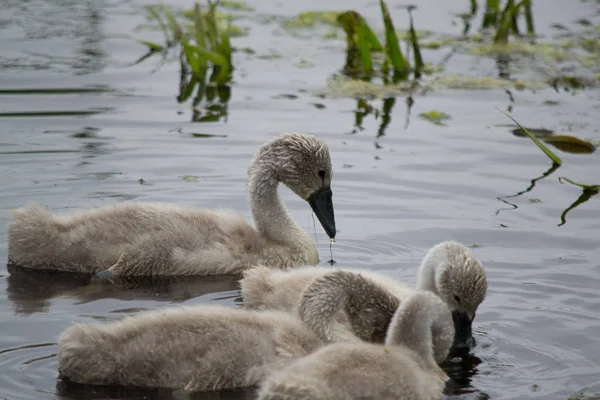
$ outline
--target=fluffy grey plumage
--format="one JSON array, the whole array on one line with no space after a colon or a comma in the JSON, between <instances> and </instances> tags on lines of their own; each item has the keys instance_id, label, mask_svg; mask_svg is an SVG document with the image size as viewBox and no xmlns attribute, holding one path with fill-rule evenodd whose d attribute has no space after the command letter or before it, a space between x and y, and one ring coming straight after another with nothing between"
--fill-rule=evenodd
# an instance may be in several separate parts
<instances>
[{"instance_id":1,"label":"fluffy grey plumage","mask_svg":"<svg viewBox=\"0 0 600 400\"><path fill-rule=\"evenodd\" d=\"M416 292L405 300L396 311L386 335L385 346L362 342L330 344L310 355L292 362L282 370L274 372L262 383L259 393L259 400L338 400L367 399L390 400L437 400L442 398L442 390L448 377L438 366L433 356L432 345L432 331L443 332L448 339L441 345L447 355L452 342L453 329L451 316L445 304L436 296L427 292Z\"/></svg>"},{"instance_id":2,"label":"fluffy grey plumage","mask_svg":"<svg viewBox=\"0 0 600 400\"><path fill-rule=\"evenodd\" d=\"M332 172L329 152L326 144L312 136L297 134L285 134L262 146L258 151L248 172L247 187L250 198L250 205L256 228L247 223L240 215L227 211L198 209L161 204L135 203L121 203L66 216L55 215L38 206L33 205L15 210L8 231L8 247L9 261L21 267L95 273L108 269L113 275L208 275L237 273L257 263L277 268L317 264L319 260L317 250L311 238L291 217L278 197L277 186L281 181L313 206L313 195L330 187ZM331 218L329 228L335 234L332 208L327 211Z\"/></svg>"},{"instance_id":3,"label":"fluffy grey plumage","mask_svg":"<svg viewBox=\"0 0 600 400\"><path fill-rule=\"evenodd\" d=\"M58 367L61 374L78 383L184 389L190 391L201 391L256 385L271 370L280 368L296 357L307 355L324 344L317 336L288 313L274 312L260 312L215 306L192 306L177 308L170 307L141 313L116 322L73 325L62 334L58 343Z\"/></svg>"},{"instance_id":4,"label":"fluffy grey plumage","mask_svg":"<svg viewBox=\"0 0 600 400\"><path fill-rule=\"evenodd\" d=\"M326 341L341 341L357 339L378 342L381 337L380 333L386 329L395 308L393 299L400 302L416 291L403 284L373 272L347 269L334 269L323 267L307 267L291 270L273 270L262 267L257 267L244 272L244 277L240 282L244 306L251 309L268 310L278 310L296 313ZM430 248L419 269L419 281L416 289L430 291L441 297L456 317L457 331L466 343L471 334L470 326L477 308L484 298L487 288L485 272L476 257L463 244L447 241ZM369 328L365 318L368 314L375 325ZM364 324L357 324L362 317Z\"/></svg>"}]
</instances>

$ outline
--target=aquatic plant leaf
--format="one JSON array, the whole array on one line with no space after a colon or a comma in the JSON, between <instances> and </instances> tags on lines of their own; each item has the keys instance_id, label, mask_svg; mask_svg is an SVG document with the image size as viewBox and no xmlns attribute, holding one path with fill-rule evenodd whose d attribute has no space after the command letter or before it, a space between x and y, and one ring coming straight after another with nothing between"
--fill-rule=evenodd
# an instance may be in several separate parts
<instances>
[{"instance_id":1,"label":"aquatic plant leaf","mask_svg":"<svg viewBox=\"0 0 600 400\"><path fill-rule=\"evenodd\" d=\"M542 128L527 128L528 131L536 137L539 138L546 138L552 136L554 133L554 131L548 129ZM511 131L515 136L522 137L527 137L527 135L524 130L520 128L516 128Z\"/></svg>"},{"instance_id":2,"label":"aquatic plant leaf","mask_svg":"<svg viewBox=\"0 0 600 400\"><path fill-rule=\"evenodd\" d=\"M501 15L500 22L494 40L495 43L507 43L510 31L511 25L516 8L514 5L514 0L508 0L506 4L505 8Z\"/></svg>"},{"instance_id":3,"label":"aquatic plant leaf","mask_svg":"<svg viewBox=\"0 0 600 400\"><path fill-rule=\"evenodd\" d=\"M178 41L182 36L182 30L173 13L169 7L161 3L161 8L165 17L167 21L167 25L172 35L173 41Z\"/></svg>"},{"instance_id":4,"label":"aquatic plant leaf","mask_svg":"<svg viewBox=\"0 0 600 400\"><path fill-rule=\"evenodd\" d=\"M155 52L159 52L164 50L164 46L152 42L141 40L137 40L137 42L143 45L148 47L150 51Z\"/></svg>"},{"instance_id":5,"label":"aquatic plant leaf","mask_svg":"<svg viewBox=\"0 0 600 400\"><path fill-rule=\"evenodd\" d=\"M583 188L584 190L593 191L595 192L600 191L600 185L591 185L579 183L565 177L559 177L558 179L561 185L563 180L573 185Z\"/></svg>"},{"instance_id":6,"label":"aquatic plant leaf","mask_svg":"<svg viewBox=\"0 0 600 400\"><path fill-rule=\"evenodd\" d=\"M371 51L380 52L384 50L383 46L382 45L376 35L369 26L364 19L365 18L360 17L362 18L363 31L364 29L366 39L367 39L371 48Z\"/></svg>"},{"instance_id":7,"label":"aquatic plant leaf","mask_svg":"<svg viewBox=\"0 0 600 400\"><path fill-rule=\"evenodd\" d=\"M411 42L415 59L415 78L421 78L421 72L424 66L424 64L421 53L418 38L414 28L413 18L411 8L408 8L409 15L410 19L410 30Z\"/></svg>"},{"instance_id":8,"label":"aquatic plant leaf","mask_svg":"<svg viewBox=\"0 0 600 400\"><path fill-rule=\"evenodd\" d=\"M527 0L524 5L525 11L525 15L527 30L528 35L535 35L535 28L533 19L532 6L532 1L534 0Z\"/></svg>"},{"instance_id":9,"label":"aquatic plant leaf","mask_svg":"<svg viewBox=\"0 0 600 400\"><path fill-rule=\"evenodd\" d=\"M486 8L482 28L495 27L497 23L500 7L499 0L486 0Z\"/></svg>"},{"instance_id":10,"label":"aquatic plant leaf","mask_svg":"<svg viewBox=\"0 0 600 400\"><path fill-rule=\"evenodd\" d=\"M345 71L350 73L363 72L370 76L373 69L373 63L371 53L373 51L382 51L383 48L376 36L361 15L354 11L348 11L338 16L337 21L344 30L346 34L347 44L347 53Z\"/></svg>"},{"instance_id":11,"label":"aquatic plant leaf","mask_svg":"<svg viewBox=\"0 0 600 400\"><path fill-rule=\"evenodd\" d=\"M385 28L385 34L386 42L385 46L386 50L386 55L393 67L394 71L394 80L407 80L410 69L410 65L401 52L392 20L387 7L384 1L380 0L380 5Z\"/></svg>"},{"instance_id":12,"label":"aquatic plant leaf","mask_svg":"<svg viewBox=\"0 0 600 400\"><path fill-rule=\"evenodd\" d=\"M232 50L228 32L226 29L225 31L221 33L221 43L220 47L221 53L226 59L231 70L232 68Z\"/></svg>"},{"instance_id":13,"label":"aquatic plant leaf","mask_svg":"<svg viewBox=\"0 0 600 400\"><path fill-rule=\"evenodd\" d=\"M194 76L200 80L204 80L206 75L207 65L206 60L200 58L195 50L193 45L189 44L186 39L182 38L181 43L187 62L192 70Z\"/></svg>"},{"instance_id":14,"label":"aquatic plant leaf","mask_svg":"<svg viewBox=\"0 0 600 400\"><path fill-rule=\"evenodd\" d=\"M215 52L202 48L193 45L189 45L190 49L197 54L199 59L204 59L209 61L215 66L219 67L219 72L216 78L217 81L222 82L226 80L229 75L230 71L230 66L226 58L219 54Z\"/></svg>"},{"instance_id":15,"label":"aquatic plant leaf","mask_svg":"<svg viewBox=\"0 0 600 400\"><path fill-rule=\"evenodd\" d=\"M359 23L356 27L356 34L358 38L358 44L357 42L360 57L364 71L368 75L372 74L373 70L373 64L371 56L370 45L365 28L365 23Z\"/></svg>"},{"instance_id":16,"label":"aquatic plant leaf","mask_svg":"<svg viewBox=\"0 0 600 400\"><path fill-rule=\"evenodd\" d=\"M582 140L578 138L570 136L562 135L558 135L545 138L544 137L544 141L565 152L582 154L583 153L593 153L596 149L595 145L590 142Z\"/></svg>"},{"instance_id":17,"label":"aquatic plant leaf","mask_svg":"<svg viewBox=\"0 0 600 400\"><path fill-rule=\"evenodd\" d=\"M196 44L202 47L206 46L205 28L204 21L204 16L201 10L200 4L195 2L194 11L194 20L195 36Z\"/></svg>"},{"instance_id":18,"label":"aquatic plant leaf","mask_svg":"<svg viewBox=\"0 0 600 400\"><path fill-rule=\"evenodd\" d=\"M559 165L562 165L562 160L532 134L525 128L518 123L513 117L509 115L505 112L499 109L497 110L501 112L509 118L518 125L518 127L522 129L537 146L555 163Z\"/></svg>"}]
</instances>

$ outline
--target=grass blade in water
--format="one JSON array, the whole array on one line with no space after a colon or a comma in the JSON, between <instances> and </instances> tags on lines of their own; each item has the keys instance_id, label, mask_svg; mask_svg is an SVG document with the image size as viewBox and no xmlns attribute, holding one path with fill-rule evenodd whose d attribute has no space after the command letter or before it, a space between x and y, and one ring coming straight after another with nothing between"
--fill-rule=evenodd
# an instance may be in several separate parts
<instances>
[{"instance_id":1,"label":"grass blade in water","mask_svg":"<svg viewBox=\"0 0 600 400\"><path fill-rule=\"evenodd\" d=\"M527 129L522 126L512 117L503 111L499 109L497 109L517 124L519 128L523 130L536 145L555 163L559 165L562 165L562 160L532 134Z\"/></svg>"},{"instance_id":2,"label":"grass blade in water","mask_svg":"<svg viewBox=\"0 0 600 400\"><path fill-rule=\"evenodd\" d=\"M360 20L356 27L357 44L359 53L364 71L368 76L372 75L373 71L373 64L371 56L370 45L365 27L366 23Z\"/></svg>"},{"instance_id":3,"label":"grass blade in water","mask_svg":"<svg viewBox=\"0 0 600 400\"><path fill-rule=\"evenodd\" d=\"M424 66L424 64L421 53L416 32L415 32L412 13L412 9L410 6L408 9L410 20L410 31L412 46L414 54L415 60L415 78L421 78L421 72Z\"/></svg>"},{"instance_id":4,"label":"grass blade in water","mask_svg":"<svg viewBox=\"0 0 600 400\"><path fill-rule=\"evenodd\" d=\"M232 51L229 36L229 28L228 23L222 31L221 36L220 52L222 56L226 59L227 63L229 66L229 71L233 70L232 63Z\"/></svg>"},{"instance_id":5,"label":"grass blade in water","mask_svg":"<svg viewBox=\"0 0 600 400\"><path fill-rule=\"evenodd\" d=\"M486 7L483 24L482 28L495 27L497 23L500 7L499 0L487 0Z\"/></svg>"},{"instance_id":6,"label":"grass blade in water","mask_svg":"<svg viewBox=\"0 0 600 400\"><path fill-rule=\"evenodd\" d=\"M596 192L600 191L600 185L592 185L582 184L574 181L565 177L558 177L559 181L562 185L563 181L562 183L563 180L571 184L582 188L585 190L589 191Z\"/></svg>"},{"instance_id":7,"label":"grass blade in water","mask_svg":"<svg viewBox=\"0 0 600 400\"><path fill-rule=\"evenodd\" d=\"M225 82L229 76L231 68L226 58L219 54L215 52L201 48L197 46L190 45L191 49L196 52L199 59L204 59L210 61L214 66L219 67L219 73L215 79L220 83Z\"/></svg>"},{"instance_id":8,"label":"grass blade in water","mask_svg":"<svg viewBox=\"0 0 600 400\"><path fill-rule=\"evenodd\" d=\"M394 69L394 79L407 80L410 69L410 65L401 52L392 19L386 5L383 0L380 0L380 5L385 27L386 47L386 54L390 61Z\"/></svg>"},{"instance_id":9,"label":"grass blade in water","mask_svg":"<svg viewBox=\"0 0 600 400\"><path fill-rule=\"evenodd\" d=\"M532 8L532 1L534 0L529 0L524 4L525 10L525 16L527 28L527 31L528 35L535 35L535 28L533 19Z\"/></svg>"},{"instance_id":10,"label":"grass blade in water","mask_svg":"<svg viewBox=\"0 0 600 400\"><path fill-rule=\"evenodd\" d=\"M206 45L205 29L204 22L204 16L201 11L201 7L200 7L199 3L196 3L194 9L194 16L195 36L196 44L201 47L205 47Z\"/></svg>"},{"instance_id":11,"label":"grass blade in water","mask_svg":"<svg viewBox=\"0 0 600 400\"><path fill-rule=\"evenodd\" d=\"M141 40L137 40L137 42L143 45L148 47L152 52L159 52L164 50L164 46L152 42Z\"/></svg>"},{"instance_id":12,"label":"grass blade in water","mask_svg":"<svg viewBox=\"0 0 600 400\"><path fill-rule=\"evenodd\" d=\"M169 7L161 3L161 8L167 20L167 25L171 32L173 37L173 41L179 41L182 36L182 31L180 26L173 14L173 13Z\"/></svg>"},{"instance_id":13,"label":"grass blade in water","mask_svg":"<svg viewBox=\"0 0 600 400\"><path fill-rule=\"evenodd\" d=\"M497 44L502 43L507 43L515 10L516 8L514 5L514 0L508 0L500 19L500 23L497 29L496 35L493 42Z\"/></svg>"}]
</instances>

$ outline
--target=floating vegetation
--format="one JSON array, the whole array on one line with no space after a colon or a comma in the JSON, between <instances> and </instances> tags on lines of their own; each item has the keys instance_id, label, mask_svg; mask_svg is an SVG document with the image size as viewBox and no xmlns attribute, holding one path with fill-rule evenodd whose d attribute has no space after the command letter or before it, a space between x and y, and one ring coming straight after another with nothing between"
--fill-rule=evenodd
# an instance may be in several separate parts
<instances>
[{"instance_id":1,"label":"floating vegetation","mask_svg":"<svg viewBox=\"0 0 600 400\"><path fill-rule=\"evenodd\" d=\"M565 135L554 135L554 131L542 128L527 128L527 131L534 136L555 147L564 152L580 154L587 154L592 153L596 150L596 146L594 143L571 136ZM516 128L511 131L515 136L522 137L527 137L526 132L520 128Z\"/></svg>"},{"instance_id":2,"label":"floating vegetation","mask_svg":"<svg viewBox=\"0 0 600 400\"><path fill-rule=\"evenodd\" d=\"M545 143L548 143L562 151L571 153L586 154L593 153L596 149L595 145L587 141L585 141L575 137L564 135L553 136L547 137L543 139Z\"/></svg>"},{"instance_id":3,"label":"floating vegetation","mask_svg":"<svg viewBox=\"0 0 600 400\"><path fill-rule=\"evenodd\" d=\"M433 88L444 89L465 89L469 90L498 89L508 89L513 88L518 90L533 89L531 90L547 88L548 84L544 81L522 80L518 79L514 80L505 79L487 76L481 77L475 77L459 75L446 75L435 79L430 84Z\"/></svg>"},{"instance_id":4,"label":"floating vegetation","mask_svg":"<svg viewBox=\"0 0 600 400\"><path fill-rule=\"evenodd\" d=\"M306 11L308 12L303 12L294 17L285 20L283 24L285 28L291 29L292 28L312 28L319 24L323 24L331 26L338 26L337 20L341 13L340 11Z\"/></svg>"},{"instance_id":5,"label":"floating vegetation","mask_svg":"<svg viewBox=\"0 0 600 400\"><path fill-rule=\"evenodd\" d=\"M178 98L178 102L186 102L193 94L193 121L214 121L227 114L226 105L230 96L230 89L228 85L231 80L233 71L232 60L232 49L230 41L229 19L216 11L218 1L214 3L209 1L207 10L203 10L197 2L192 12L183 12L183 18L191 20L192 24L182 22L178 20L174 11L165 5L150 5L146 7L149 19L157 24L163 33L165 41L163 45L146 41L139 42L149 48L149 52L140 58L137 63L141 62L155 54L161 54L164 61L172 51L179 55L180 69L180 90ZM198 106L205 96L207 104L203 107Z\"/></svg>"},{"instance_id":6,"label":"floating vegetation","mask_svg":"<svg viewBox=\"0 0 600 400\"><path fill-rule=\"evenodd\" d=\"M554 164L558 165L562 165L562 160L555 154L546 146L539 140L527 129L522 126L512 117L503 111L498 109L501 112L513 121L517 125L548 157Z\"/></svg>"},{"instance_id":7,"label":"floating vegetation","mask_svg":"<svg viewBox=\"0 0 600 400\"><path fill-rule=\"evenodd\" d=\"M199 177L198 176L190 175L185 175L181 178L185 181L188 182L197 182L199 181Z\"/></svg>"},{"instance_id":8,"label":"floating vegetation","mask_svg":"<svg viewBox=\"0 0 600 400\"><path fill-rule=\"evenodd\" d=\"M314 91L314 95L332 98L377 99L382 99L409 94L414 90L420 87L419 83L414 81L383 84L374 83L350 78L346 76L336 75L328 80L326 88Z\"/></svg>"},{"instance_id":9,"label":"floating vegetation","mask_svg":"<svg viewBox=\"0 0 600 400\"><path fill-rule=\"evenodd\" d=\"M526 128L529 132L537 138L543 138L551 136L554 134L554 131L548 129L540 128ZM511 131L515 136L522 137L527 137L527 135L524 130L525 129L520 128L516 128Z\"/></svg>"},{"instance_id":10,"label":"floating vegetation","mask_svg":"<svg viewBox=\"0 0 600 400\"><path fill-rule=\"evenodd\" d=\"M431 122L436 125L441 126L445 124L442 122L451 118L450 115L446 114L446 113L433 110L430 111L426 112L424 112L419 114L420 117Z\"/></svg>"},{"instance_id":11,"label":"floating vegetation","mask_svg":"<svg viewBox=\"0 0 600 400\"><path fill-rule=\"evenodd\" d=\"M546 147L538 138L564 151L575 153L590 153L595 151L595 144L571 136L561 135L553 136L554 132L546 129L534 129L537 135L522 126L513 118L504 112L499 110L511 119L519 128L512 131L516 136L527 135L552 161L552 167L541 176L532 180L531 184L528 188L513 195L509 196L498 197L497 199L508 205L513 209L517 208L516 204L511 203L506 199L517 197L532 190L535 186L536 182L548 176L561 166L562 160ZM562 227L566 222L566 216L569 211L586 202L593 196L600 192L600 185L592 184L582 184L565 177L559 177L558 179L561 185L564 181L583 189L582 193L576 201L563 211L560 217L561 223L557 225ZM496 214L503 210L500 209L496 211Z\"/></svg>"}]
</instances>

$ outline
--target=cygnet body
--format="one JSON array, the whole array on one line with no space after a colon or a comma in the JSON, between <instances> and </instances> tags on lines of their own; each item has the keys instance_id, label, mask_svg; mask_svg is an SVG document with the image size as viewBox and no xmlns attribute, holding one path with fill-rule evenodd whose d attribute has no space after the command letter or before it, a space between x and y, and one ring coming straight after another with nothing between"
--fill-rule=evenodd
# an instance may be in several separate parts
<instances>
[{"instance_id":1,"label":"cygnet body","mask_svg":"<svg viewBox=\"0 0 600 400\"><path fill-rule=\"evenodd\" d=\"M60 374L75 382L85 384L114 385L181 389L189 391L204 391L255 385L270 371L277 369L297 357L307 355L323 345L322 341L299 321L288 313L276 312L261 312L228 308L220 306L190 306L175 308L171 307L144 312L115 322L103 323L78 324L71 327L62 334L58 343L58 366Z\"/></svg>"},{"instance_id":2,"label":"cygnet body","mask_svg":"<svg viewBox=\"0 0 600 400\"><path fill-rule=\"evenodd\" d=\"M448 377L440 368L433 357L432 340L432 331L438 332L438 337L445 337L438 345L446 355L451 347L454 331L451 316L446 306L439 297L427 292L416 292L407 298L395 312L387 332L384 345L361 342L350 342L330 344L312 354L294 361L280 371L273 372L261 385L258 396L259 400L338 400L367 399L390 400L437 400L442 398L442 390Z\"/></svg>"},{"instance_id":3,"label":"cygnet body","mask_svg":"<svg viewBox=\"0 0 600 400\"><path fill-rule=\"evenodd\" d=\"M374 341L382 335L373 334L370 340L368 330L360 332L352 324L351 313L357 313L361 308L365 316L371 309L370 303L381 299L382 304L389 303L389 295L401 302L417 290L429 291L439 296L452 312L456 333L455 348L470 348L474 343L471 326L478 307L484 299L487 289L487 281L484 269L479 261L467 247L454 241L447 241L432 247L425 256L419 268L419 277L416 290L390 278L373 272L341 268L307 267L291 270L271 270L260 266L246 271L240 283L244 306L251 309L286 311L298 315L306 323L322 335L323 340L340 341L355 339ZM372 320L384 326L372 326L371 332L384 332L391 318L390 308L383 307L379 317ZM360 277L361 283L348 283L348 273ZM345 279L335 278L340 271L345 271ZM360 294L355 288L361 287Z\"/></svg>"},{"instance_id":4,"label":"cygnet body","mask_svg":"<svg viewBox=\"0 0 600 400\"><path fill-rule=\"evenodd\" d=\"M336 234L331 187L332 170L330 156L326 143L310 135L296 134L285 134L264 145L258 150L248 171L247 187L255 228L241 216L231 211L199 209L174 205L126 202L64 216L56 215L41 207L33 205L15 210L8 231L8 246L9 262L26 268L53 269L65 271L130 276L139 275L204 275L235 274L258 263L277 268L317 264L319 260L317 249L312 239L291 217L278 196L277 186L281 182L310 204L326 232L332 239Z\"/></svg>"}]
</instances>

